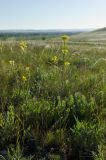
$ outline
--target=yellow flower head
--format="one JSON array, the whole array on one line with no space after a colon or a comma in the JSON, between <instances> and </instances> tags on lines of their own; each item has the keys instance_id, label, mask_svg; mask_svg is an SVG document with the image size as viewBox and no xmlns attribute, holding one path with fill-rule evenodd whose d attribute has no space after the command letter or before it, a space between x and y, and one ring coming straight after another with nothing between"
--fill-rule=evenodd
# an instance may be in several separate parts
<instances>
[{"instance_id":1,"label":"yellow flower head","mask_svg":"<svg viewBox=\"0 0 106 160\"><path fill-rule=\"evenodd\" d=\"M57 56L54 56L52 59L52 61L57 62L58 60Z\"/></svg>"},{"instance_id":2,"label":"yellow flower head","mask_svg":"<svg viewBox=\"0 0 106 160\"><path fill-rule=\"evenodd\" d=\"M15 62L14 60L10 60L9 63L11 66L14 66Z\"/></svg>"},{"instance_id":3,"label":"yellow flower head","mask_svg":"<svg viewBox=\"0 0 106 160\"><path fill-rule=\"evenodd\" d=\"M69 38L69 36L65 35L64 35L61 37L63 41L67 41Z\"/></svg>"},{"instance_id":4,"label":"yellow flower head","mask_svg":"<svg viewBox=\"0 0 106 160\"><path fill-rule=\"evenodd\" d=\"M69 66L70 64L71 63L67 61L65 62L64 63L65 66Z\"/></svg>"},{"instance_id":5,"label":"yellow flower head","mask_svg":"<svg viewBox=\"0 0 106 160\"><path fill-rule=\"evenodd\" d=\"M69 52L68 49L62 49L62 53L65 54L67 54Z\"/></svg>"},{"instance_id":6,"label":"yellow flower head","mask_svg":"<svg viewBox=\"0 0 106 160\"><path fill-rule=\"evenodd\" d=\"M20 44L19 44L22 51L26 51L25 50L27 47L27 43L25 41L21 41Z\"/></svg>"},{"instance_id":7,"label":"yellow flower head","mask_svg":"<svg viewBox=\"0 0 106 160\"><path fill-rule=\"evenodd\" d=\"M23 82L27 81L27 78L25 76L22 76L22 81L25 81Z\"/></svg>"}]
</instances>

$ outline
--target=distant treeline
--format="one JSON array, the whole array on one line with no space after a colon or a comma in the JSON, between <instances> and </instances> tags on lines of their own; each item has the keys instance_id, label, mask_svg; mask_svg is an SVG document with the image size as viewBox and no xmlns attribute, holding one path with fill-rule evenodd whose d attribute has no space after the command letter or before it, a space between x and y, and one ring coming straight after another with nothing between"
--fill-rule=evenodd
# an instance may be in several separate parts
<instances>
[{"instance_id":1,"label":"distant treeline","mask_svg":"<svg viewBox=\"0 0 106 160\"><path fill-rule=\"evenodd\" d=\"M1 32L0 34L0 38L1 40L16 39L14 40L26 39L30 40L39 39L45 40L46 39L55 37L60 36L64 34L70 35L74 35L79 33L81 32L35 32L37 33L31 32Z\"/></svg>"}]
</instances>

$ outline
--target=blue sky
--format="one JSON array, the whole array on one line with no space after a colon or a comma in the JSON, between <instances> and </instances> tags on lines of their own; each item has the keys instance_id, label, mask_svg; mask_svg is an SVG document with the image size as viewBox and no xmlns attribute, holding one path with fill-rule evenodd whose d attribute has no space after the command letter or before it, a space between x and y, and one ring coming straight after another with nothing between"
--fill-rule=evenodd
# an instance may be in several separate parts
<instances>
[{"instance_id":1,"label":"blue sky","mask_svg":"<svg viewBox=\"0 0 106 160\"><path fill-rule=\"evenodd\" d=\"M106 0L0 0L0 29L64 29L91 28L95 28L106 27Z\"/></svg>"}]
</instances>

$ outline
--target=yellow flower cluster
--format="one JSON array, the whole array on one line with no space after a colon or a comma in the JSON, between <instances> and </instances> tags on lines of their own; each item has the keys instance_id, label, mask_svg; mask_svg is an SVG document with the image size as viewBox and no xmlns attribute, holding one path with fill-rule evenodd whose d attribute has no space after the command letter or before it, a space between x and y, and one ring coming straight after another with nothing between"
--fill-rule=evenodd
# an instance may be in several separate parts
<instances>
[{"instance_id":1,"label":"yellow flower cluster","mask_svg":"<svg viewBox=\"0 0 106 160\"><path fill-rule=\"evenodd\" d=\"M26 75L25 77L23 74L22 79L22 81L25 81L23 82L27 81Z\"/></svg>"},{"instance_id":2,"label":"yellow flower cluster","mask_svg":"<svg viewBox=\"0 0 106 160\"><path fill-rule=\"evenodd\" d=\"M57 62L58 61L58 57L56 56L55 55L52 59L53 62Z\"/></svg>"},{"instance_id":3,"label":"yellow flower cluster","mask_svg":"<svg viewBox=\"0 0 106 160\"><path fill-rule=\"evenodd\" d=\"M14 66L15 62L14 60L10 60L9 63L11 66Z\"/></svg>"},{"instance_id":4,"label":"yellow flower cluster","mask_svg":"<svg viewBox=\"0 0 106 160\"><path fill-rule=\"evenodd\" d=\"M70 64L71 63L67 61L65 62L64 63L65 66L69 66Z\"/></svg>"},{"instance_id":5,"label":"yellow flower cluster","mask_svg":"<svg viewBox=\"0 0 106 160\"><path fill-rule=\"evenodd\" d=\"M24 52L27 47L27 43L25 41L21 41L19 45L20 45L21 50Z\"/></svg>"},{"instance_id":6,"label":"yellow flower cluster","mask_svg":"<svg viewBox=\"0 0 106 160\"><path fill-rule=\"evenodd\" d=\"M64 35L61 37L63 41L67 41L69 38L69 36L65 35Z\"/></svg>"},{"instance_id":7,"label":"yellow flower cluster","mask_svg":"<svg viewBox=\"0 0 106 160\"><path fill-rule=\"evenodd\" d=\"M69 52L68 49L62 49L62 53L65 54L67 54Z\"/></svg>"}]
</instances>

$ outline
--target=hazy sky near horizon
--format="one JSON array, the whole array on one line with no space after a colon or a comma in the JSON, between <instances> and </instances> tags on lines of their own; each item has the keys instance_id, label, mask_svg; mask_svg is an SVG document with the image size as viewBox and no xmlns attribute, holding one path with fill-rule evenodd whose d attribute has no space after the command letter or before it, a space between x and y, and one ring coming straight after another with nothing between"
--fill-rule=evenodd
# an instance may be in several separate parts
<instances>
[{"instance_id":1,"label":"hazy sky near horizon","mask_svg":"<svg viewBox=\"0 0 106 160\"><path fill-rule=\"evenodd\" d=\"M65 29L92 28L97 28L106 27L106 0L0 0L0 29Z\"/></svg>"}]
</instances>

